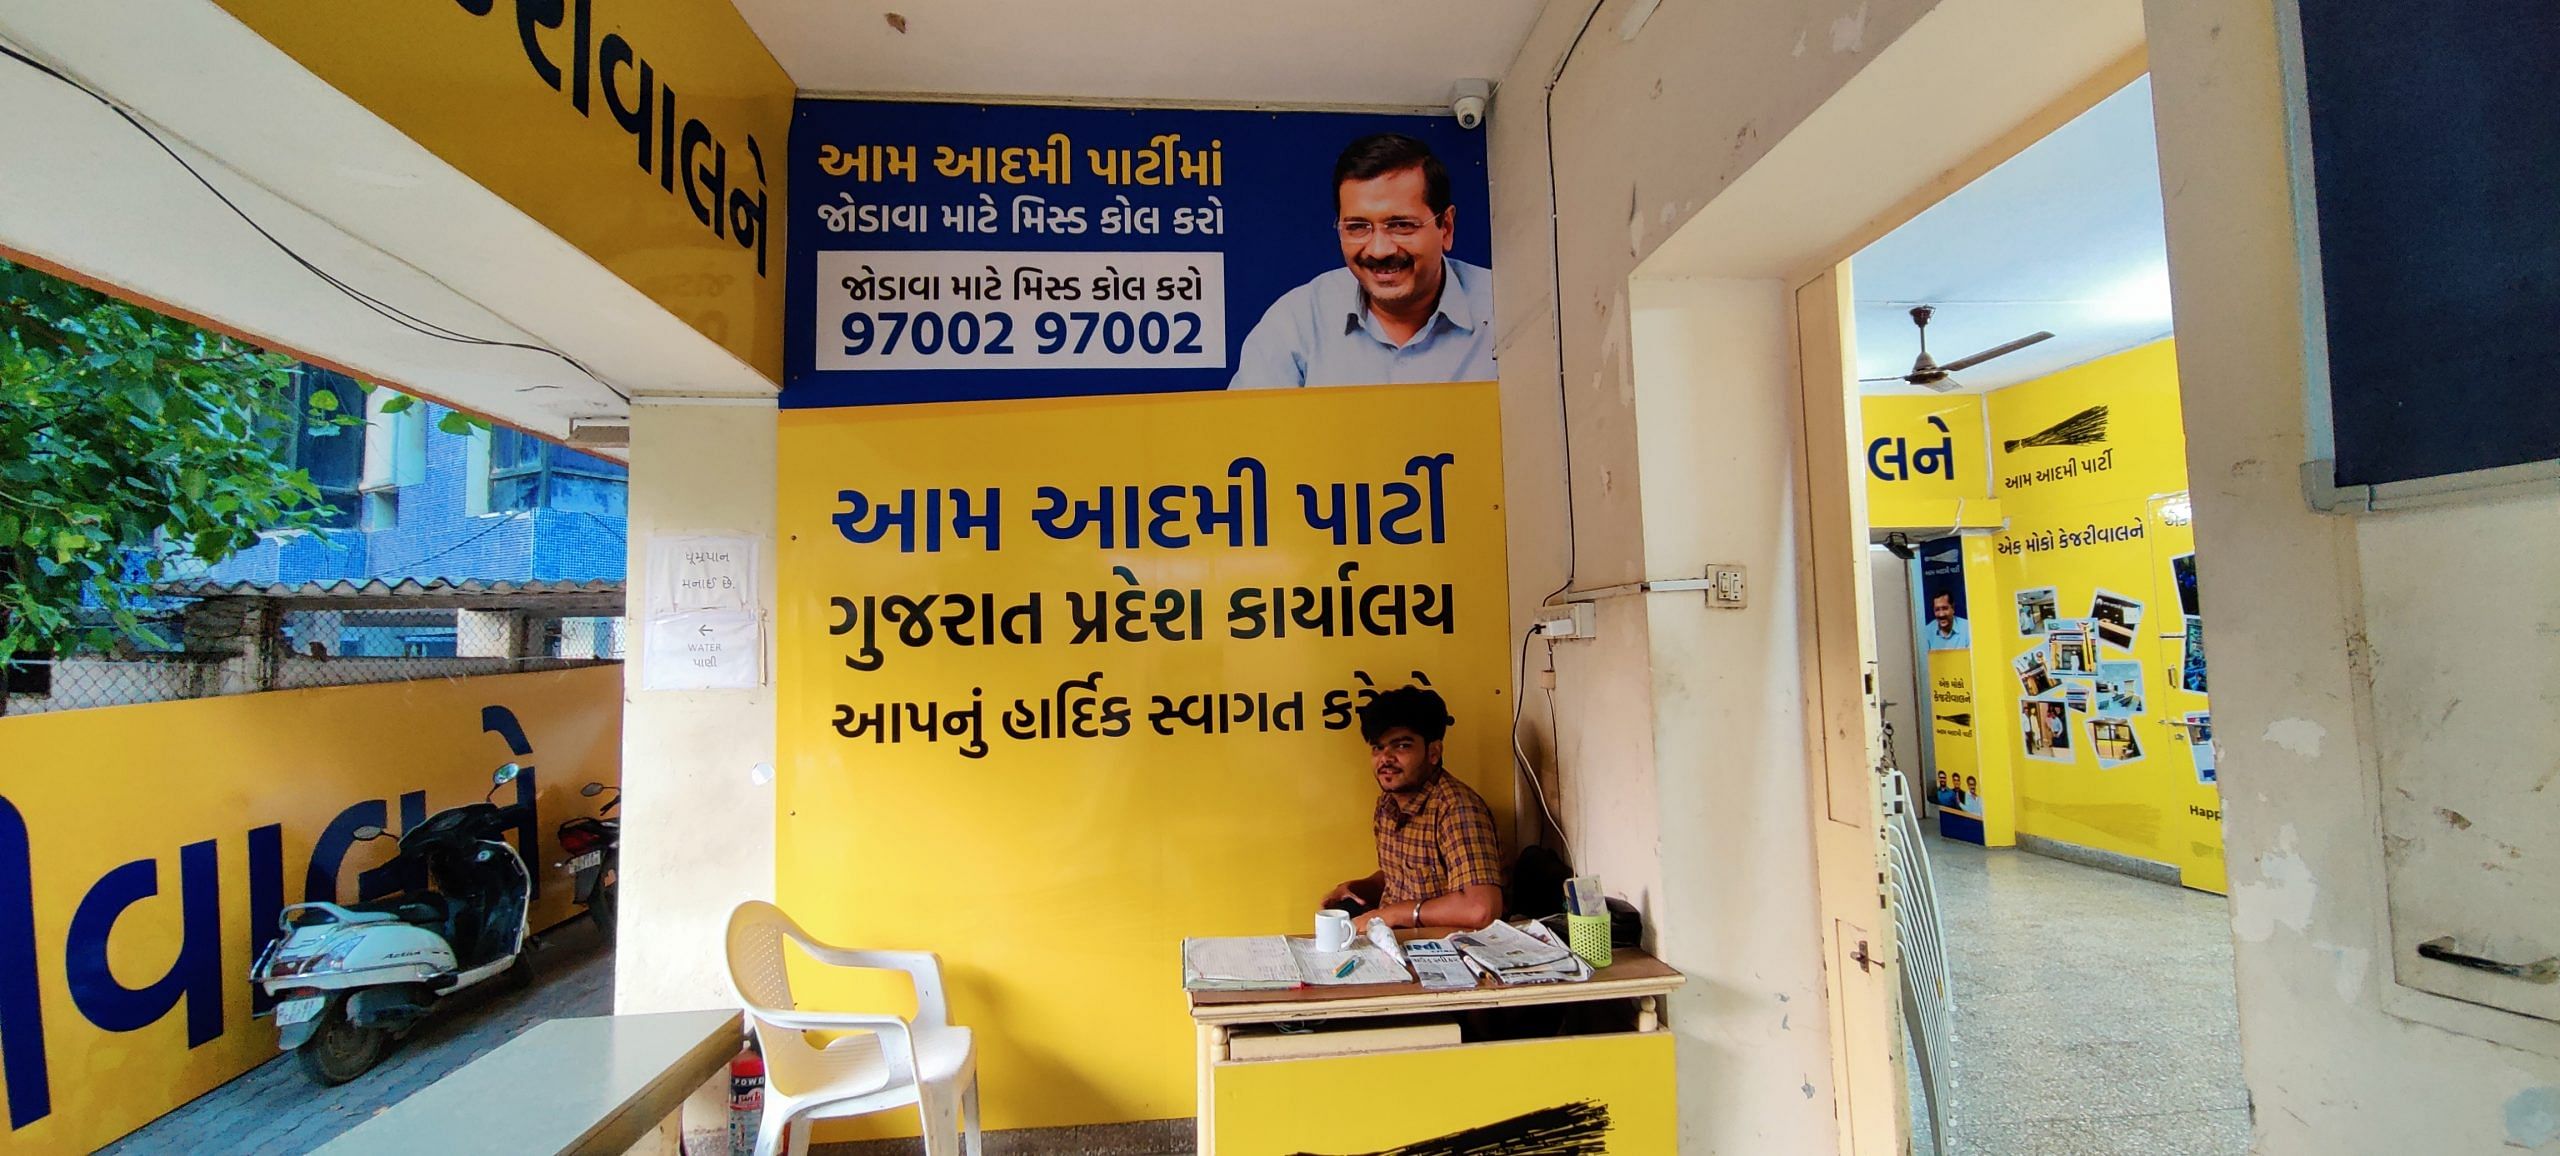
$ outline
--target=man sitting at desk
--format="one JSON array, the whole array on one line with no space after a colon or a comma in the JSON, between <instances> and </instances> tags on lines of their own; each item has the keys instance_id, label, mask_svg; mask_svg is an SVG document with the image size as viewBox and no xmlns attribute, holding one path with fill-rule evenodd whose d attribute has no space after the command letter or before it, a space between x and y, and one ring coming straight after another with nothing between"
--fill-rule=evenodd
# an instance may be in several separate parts
<instances>
[{"instance_id":1,"label":"man sitting at desk","mask_svg":"<svg viewBox=\"0 0 2560 1156\"><path fill-rule=\"evenodd\" d=\"M1382 790L1372 815L1380 871L1336 886L1322 902L1330 906L1348 898L1366 910L1354 918L1354 931L1365 931L1369 922L1383 919L1390 928L1439 927L1481 928L1502 916L1503 898L1499 845L1492 812L1480 795L1441 767L1443 735L1450 721L1444 701L1435 691L1409 686L1381 694L1358 712L1362 733L1370 745L1373 772Z\"/></svg>"}]
</instances>

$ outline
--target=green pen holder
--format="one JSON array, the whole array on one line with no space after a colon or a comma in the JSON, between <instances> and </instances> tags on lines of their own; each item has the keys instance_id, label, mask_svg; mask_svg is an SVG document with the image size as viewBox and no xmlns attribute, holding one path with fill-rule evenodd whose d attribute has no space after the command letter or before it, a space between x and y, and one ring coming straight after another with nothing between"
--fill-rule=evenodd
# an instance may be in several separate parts
<instances>
[{"instance_id":1,"label":"green pen holder","mask_svg":"<svg viewBox=\"0 0 2560 1156\"><path fill-rule=\"evenodd\" d=\"M1574 953L1595 970L1608 967L1613 961L1610 920L1607 915L1589 916L1568 914L1566 918L1569 946Z\"/></svg>"}]
</instances>

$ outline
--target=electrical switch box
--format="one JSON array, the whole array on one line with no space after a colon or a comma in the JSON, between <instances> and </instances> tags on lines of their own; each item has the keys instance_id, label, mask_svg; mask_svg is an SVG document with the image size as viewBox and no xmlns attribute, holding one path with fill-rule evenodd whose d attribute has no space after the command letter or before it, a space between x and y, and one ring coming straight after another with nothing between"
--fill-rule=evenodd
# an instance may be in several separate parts
<instances>
[{"instance_id":1,"label":"electrical switch box","mask_svg":"<svg viewBox=\"0 0 2560 1156\"><path fill-rule=\"evenodd\" d=\"M1707 569L1708 588L1707 593L1708 603L1711 608L1728 609L1740 609L1748 606L1746 572L1744 566L1733 564L1711 564Z\"/></svg>"}]
</instances>

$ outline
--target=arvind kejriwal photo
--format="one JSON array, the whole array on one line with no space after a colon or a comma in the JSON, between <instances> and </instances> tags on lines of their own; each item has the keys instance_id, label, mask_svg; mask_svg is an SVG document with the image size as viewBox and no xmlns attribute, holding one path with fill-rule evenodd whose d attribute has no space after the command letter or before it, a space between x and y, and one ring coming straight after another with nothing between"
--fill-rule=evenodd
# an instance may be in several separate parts
<instances>
[{"instance_id":1,"label":"arvind kejriwal photo","mask_svg":"<svg viewBox=\"0 0 2560 1156\"><path fill-rule=\"evenodd\" d=\"M1489 269L1451 257L1456 219L1447 170L1424 142L1400 133L1380 133L1353 141L1334 165L1335 226L1344 267L1330 270L1280 296L1246 338L1229 390L1494 380L1493 284Z\"/></svg>"}]
</instances>

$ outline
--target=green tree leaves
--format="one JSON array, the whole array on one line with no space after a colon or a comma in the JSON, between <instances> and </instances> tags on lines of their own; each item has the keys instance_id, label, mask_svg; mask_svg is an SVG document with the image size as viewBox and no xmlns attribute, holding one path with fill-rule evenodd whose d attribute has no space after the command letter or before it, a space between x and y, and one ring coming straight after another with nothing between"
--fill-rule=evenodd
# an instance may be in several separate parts
<instances>
[{"instance_id":1,"label":"green tree leaves","mask_svg":"<svg viewBox=\"0 0 2560 1156\"><path fill-rule=\"evenodd\" d=\"M263 529L310 527L319 515L319 491L283 457L298 419L291 360L0 259L0 663L20 652L104 648L118 635L157 641L139 615L165 543L212 563L254 543ZM344 413L334 395L315 390L309 416L314 422L361 427L364 415Z\"/></svg>"}]
</instances>

